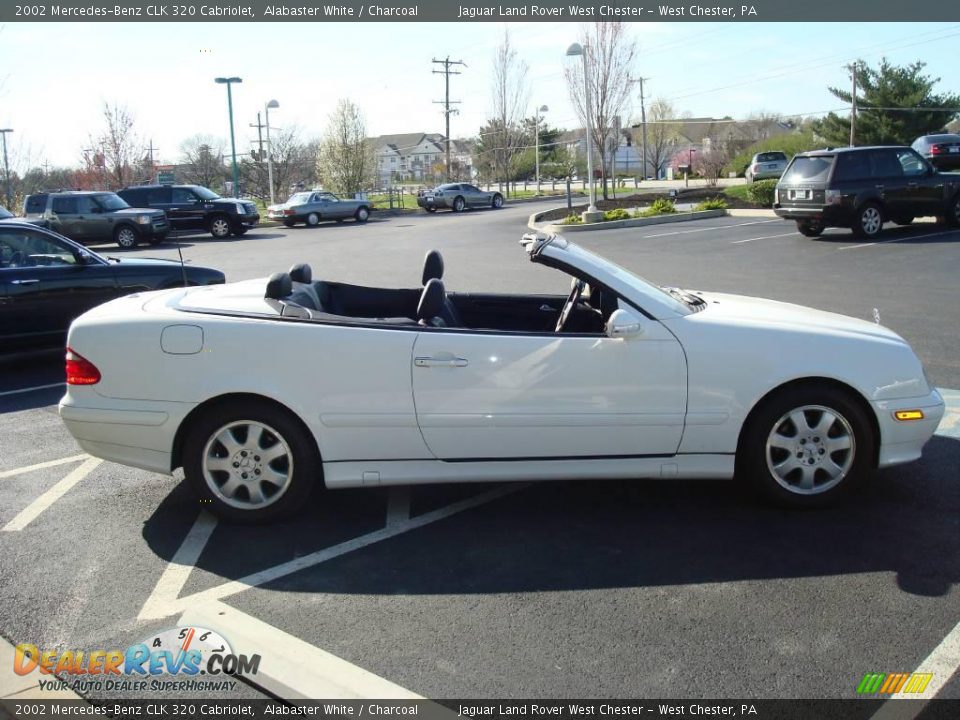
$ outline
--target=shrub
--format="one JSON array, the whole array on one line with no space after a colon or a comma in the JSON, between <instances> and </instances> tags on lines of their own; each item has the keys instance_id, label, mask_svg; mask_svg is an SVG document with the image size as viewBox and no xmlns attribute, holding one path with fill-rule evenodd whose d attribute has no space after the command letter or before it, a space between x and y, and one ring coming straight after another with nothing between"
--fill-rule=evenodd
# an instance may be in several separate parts
<instances>
[{"instance_id":1,"label":"shrub","mask_svg":"<svg viewBox=\"0 0 960 720\"><path fill-rule=\"evenodd\" d=\"M582 224L582 216L575 214L570 214L559 224L564 225L573 225Z\"/></svg>"},{"instance_id":2,"label":"shrub","mask_svg":"<svg viewBox=\"0 0 960 720\"><path fill-rule=\"evenodd\" d=\"M752 202L767 208L772 207L774 200L774 190L778 181L773 179L754 182L748 186L747 195L748 199Z\"/></svg>"},{"instance_id":3,"label":"shrub","mask_svg":"<svg viewBox=\"0 0 960 720\"><path fill-rule=\"evenodd\" d=\"M625 208L613 208L615 209L608 210L604 212L604 221L609 221L624 220L630 218L630 214Z\"/></svg>"},{"instance_id":4,"label":"shrub","mask_svg":"<svg viewBox=\"0 0 960 720\"><path fill-rule=\"evenodd\" d=\"M718 196L713 198L709 198L696 205L694 209L695 211L718 210L723 210L727 209L728 205L726 201Z\"/></svg>"},{"instance_id":5,"label":"shrub","mask_svg":"<svg viewBox=\"0 0 960 720\"><path fill-rule=\"evenodd\" d=\"M660 198L653 202L648 209L652 215L672 214L677 212L674 202L668 199Z\"/></svg>"}]
</instances>

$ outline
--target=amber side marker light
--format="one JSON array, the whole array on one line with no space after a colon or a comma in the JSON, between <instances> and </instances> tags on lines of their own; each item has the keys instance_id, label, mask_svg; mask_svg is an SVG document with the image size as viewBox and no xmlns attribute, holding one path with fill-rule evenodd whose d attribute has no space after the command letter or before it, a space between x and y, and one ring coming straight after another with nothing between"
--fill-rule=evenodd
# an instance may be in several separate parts
<instances>
[{"instance_id":1,"label":"amber side marker light","mask_svg":"<svg viewBox=\"0 0 960 720\"><path fill-rule=\"evenodd\" d=\"M899 421L905 421L920 420L924 419L924 415L922 411L923 410L916 409L912 410L903 410L894 412L894 417Z\"/></svg>"},{"instance_id":2,"label":"amber side marker light","mask_svg":"<svg viewBox=\"0 0 960 720\"><path fill-rule=\"evenodd\" d=\"M98 383L101 379L101 374L97 367L92 363L74 351L72 348L68 347L66 354L66 383L69 385L93 385Z\"/></svg>"}]
</instances>

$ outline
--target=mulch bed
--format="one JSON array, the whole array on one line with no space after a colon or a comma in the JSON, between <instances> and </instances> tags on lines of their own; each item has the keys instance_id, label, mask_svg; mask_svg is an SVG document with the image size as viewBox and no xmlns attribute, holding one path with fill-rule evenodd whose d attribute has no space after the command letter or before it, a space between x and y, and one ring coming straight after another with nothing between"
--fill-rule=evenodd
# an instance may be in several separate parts
<instances>
[{"instance_id":1,"label":"mulch bed","mask_svg":"<svg viewBox=\"0 0 960 720\"><path fill-rule=\"evenodd\" d=\"M643 193L606 200L598 199L597 208L604 211L616 208L623 208L628 209L636 207L649 205L658 199L668 199L678 203L698 203L704 200L719 197L725 200L728 208L738 209L757 208L762 206L725 195L721 188L692 188L678 190L677 197L672 197L667 193ZM574 204L571 211L564 207L546 212L540 217L541 221L561 220L573 213L579 214L587 209L588 204Z\"/></svg>"}]
</instances>

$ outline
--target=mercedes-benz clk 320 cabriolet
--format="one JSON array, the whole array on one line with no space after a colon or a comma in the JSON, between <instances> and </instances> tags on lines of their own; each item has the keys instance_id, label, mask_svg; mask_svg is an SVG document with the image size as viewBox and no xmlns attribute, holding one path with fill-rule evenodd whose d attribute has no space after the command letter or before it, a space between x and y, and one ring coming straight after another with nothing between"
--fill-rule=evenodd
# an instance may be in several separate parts
<instances>
[{"instance_id":1,"label":"mercedes-benz clk 320 cabriolet","mask_svg":"<svg viewBox=\"0 0 960 720\"><path fill-rule=\"evenodd\" d=\"M166 474L182 466L187 481L215 513L229 519L263 522L298 511L315 485L337 488L446 482L618 478L742 478L774 502L800 507L825 504L867 480L871 470L917 459L944 412L944 403L906 341L881 325L785 303L734 295L659 287L559 237L527 235L522 242L529 259L573 277L569 296L445 292L442 258L434 251L426 259L421 288L385 289L314 279L307 264L263 279L217 286L144 293L106 303L75 320L68 337L67 389L59 414L83 449L98 457Z\"/></svg>"}]
</instances>

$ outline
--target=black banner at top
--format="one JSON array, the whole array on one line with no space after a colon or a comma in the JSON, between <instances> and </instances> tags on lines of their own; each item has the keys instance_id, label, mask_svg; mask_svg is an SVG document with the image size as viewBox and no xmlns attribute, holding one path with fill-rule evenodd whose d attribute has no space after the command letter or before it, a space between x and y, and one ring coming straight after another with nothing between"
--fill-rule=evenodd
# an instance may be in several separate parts
<instances>
[{"instance_id":1,"label":"black banner at top","mask_svg":"<svg viewBox=\"0 0 960 720\"><path fill-rule=\"evenodd\" d=\"M6 0L0 6L0 22L376 22L503 22L507 21L560 22L626 21L643 22L759 22L810 21L822 22L935 21L951 22L960 20L960 2L905 3L901 0L791 0L713 0L701 3L673 0L539 0L532 2L521 0L383 0L376 2L357 0L334 0L328 3L306 0L217 0L205 2L173 2L137 0L65 0L61 2L10 2Z\"/></svg>"}]
</instances>

